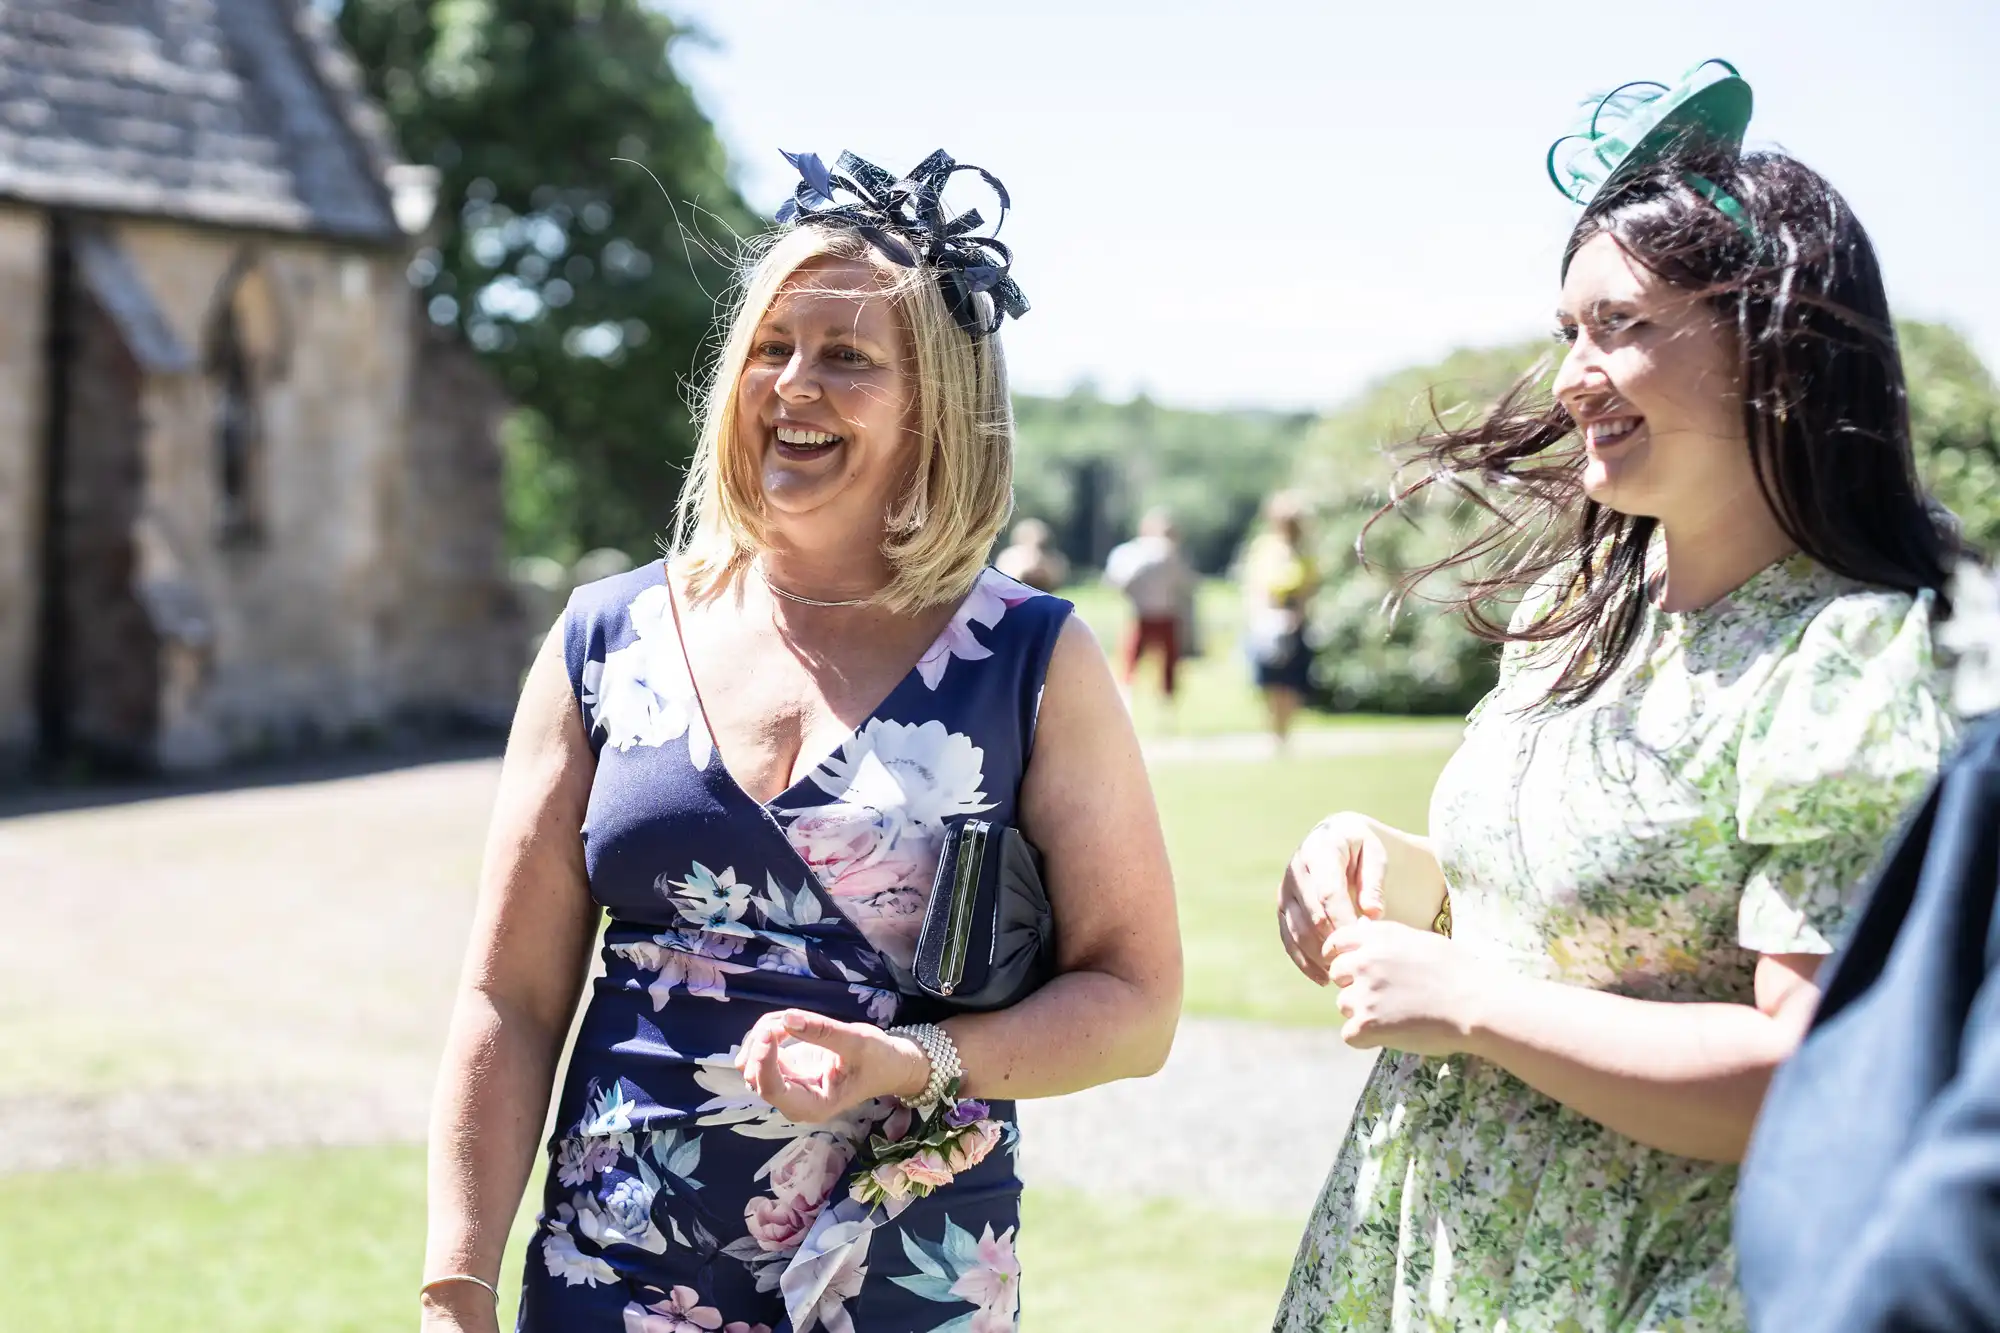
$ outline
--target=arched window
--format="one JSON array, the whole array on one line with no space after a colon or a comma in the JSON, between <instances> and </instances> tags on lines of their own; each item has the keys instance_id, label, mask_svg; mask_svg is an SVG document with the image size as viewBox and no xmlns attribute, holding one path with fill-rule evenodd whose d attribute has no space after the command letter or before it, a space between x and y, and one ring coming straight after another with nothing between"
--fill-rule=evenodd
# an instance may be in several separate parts
<instances>
[{"instance_id":1,"label":"arched window","mask_svg":"<svg viewBox=\"0 0 2000 1333\"><path fill-rule=\"evenodd\" d=\"M210 343L208 373L214 395L213 444L217 476L220 528L225 539L255 538L261 527L256 485L261 438L253 378L233 300L220 308Z\"/></svg>"},{"instance_id":2,"label":"arched window","mask_svg":"<svg viewBox=\"0 0 2000 1333\"><path fill-rule=\"evenodd\" d=\"M241 251L219 282L206 324L203 365L210 392L212 461L219 537L226 542L252 542L265 535L268 479L265 399L284 378L287 364L290 322L257 250Z\"/></svg>"}]
</instances>

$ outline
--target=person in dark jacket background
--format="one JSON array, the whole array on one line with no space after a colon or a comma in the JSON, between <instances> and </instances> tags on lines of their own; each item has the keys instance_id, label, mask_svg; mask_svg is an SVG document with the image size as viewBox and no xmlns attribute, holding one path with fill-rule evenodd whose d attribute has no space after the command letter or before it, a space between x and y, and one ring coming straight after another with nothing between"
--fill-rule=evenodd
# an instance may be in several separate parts
<instances>
[{"instance_id":1,"label":"person in dark jacket background","mask_svg":"<svg viewBox=\"0 0 2000 1333\"><path fill-rule=\"evenodd\" d=\"M1958 1333L2000 1329L2000 914L1994 910L2000 890L2000 584L1963 576L1954 585L1955 614L1942 639L1961 654L1955 702L1972 720L1960 747L1892 846L1849 941L1830 966L1817 1014L1799 1053L1775 1076L1739 1182L1735 1221L1739 1273L1752 1328L1773 1333Z\"/></svg>"}]
</instances>

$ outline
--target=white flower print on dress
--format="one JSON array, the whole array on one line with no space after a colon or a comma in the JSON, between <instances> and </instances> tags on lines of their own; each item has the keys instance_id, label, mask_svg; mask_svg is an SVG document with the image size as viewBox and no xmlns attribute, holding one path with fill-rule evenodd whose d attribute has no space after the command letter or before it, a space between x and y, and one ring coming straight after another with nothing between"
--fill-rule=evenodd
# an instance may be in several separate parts
<instances>
[{"instance_id":1,"label":"white flower print on dress","mask_svg":"<svg viewBox=\"0 0 2000 1333\"><path fill-rule=\"evenodd\" d=\"M727 961L742 951L742 939L705 931L668 931L647 940L609 945L609 952L633 962L638 968L659 974L647 988L656 1012L668 1003L673 986L680 985L690 995L724 1001L728 1000L725 975L754 971L751 965Z\"/></svg>"},{"instance_id":2,"label":"white flower print on dress","mask_svg":"<svg viewBox=\"0 0 2000 1333\"><path fill-rule=\"evenodd\" d=\"M603 729L606 745L625 751L637 746L656 747L685 736L691 762L697 770L706 770L713 755L713 745L674 625L670 594L664 585L643 590L632 602L627 611L636 639L625 647L609 652L603 661L587 661L582 670L583 701L593 729Z\"/></svg>"},{"instance_id":3,"label":"white flower print on dress","mask_svg":"<svg viewBox=\"0 0 2000 1333\"><path fill-rule=\"evenodd\" d=\"M637 1175L620 1172L609 1172L605 1178L610 1187L599 1196L581 1192L571 1199L576 1213L576 1230L601 1248L616 1244L630 1245L652 1253L664 1253L668 1245L667 1238L652 1221L652 1206L660 1186L659 1179L645 1162L637 1161Z\"/></svg>"},{"instance_id":4,"label":"white flower print on dress","mask_svg":"<svg viewBox=\"0 0 2000 1333\"><path fill-rule=\"evenodd\" d=\"M618 1144L613 1139L597 1138L571 1138L563 1141L558 1147L556 1165L559 1180L564 1185L572 1188L586 1184L606 1169L616 1165L621 1155Z\"/></svg>"},{"instance_id":5,"label":"white flower print on dress","mask_svg":"<svg viewBox=\"0 0 2000 1333\"><path fill-rule=\"evenodd\" d=\"M671 894L676 909L682 919L707 931L749 937L753 932L740 921L752 900L750 885L737 882L733 868L726 868L717 874L699 862L694 862L686 881L672 881L663 875L658 883L660 888L678 890Z\"/></svg>"},{"instance_id":6,"label":"white flower print on dress","mask_svg":"<svg viewBox=\"0 0 2000 1333\"><path fill-rule=\"evenodd\" d=\"M584 1254L577 1246L569 1228L578 1216L576 1211L570 1204L560 1204L555 1218L546 1220L541 1246L544 1263L551 1277L562 1279L566 1286L607 1284L617 1280L617 1273L601 1257Z\"/></svg>"},{"instance_id":7,"label":"white flower print on dress","mask_svg":"<svg viewBox=\"0 0 2000 1333\"><path fill-rule=\"evenodd\" d=\"M939 721L910 724L873 718L810 776L835 801L797 814L786 826L787 839L873 946L907 966L913 956L923 909L936 868L948 819L992 809L983 792L983 750Z\"/></svg>"},{"instance_id":8,"label":"white flower print on dress","mask_svg":"<svg viewBox=\"0 0 2000 1333\"><path fill-rule=\"evenodd\" d=\"M980 643L972 628L975 623L990 629L997 626L1008 609L1039 594L1033 589L991 568L984 569L946 627L917 664L916 671L930 690L938 689L952 658L973 661L991 658L991 650Z\"/></svg>"}]
</instances>

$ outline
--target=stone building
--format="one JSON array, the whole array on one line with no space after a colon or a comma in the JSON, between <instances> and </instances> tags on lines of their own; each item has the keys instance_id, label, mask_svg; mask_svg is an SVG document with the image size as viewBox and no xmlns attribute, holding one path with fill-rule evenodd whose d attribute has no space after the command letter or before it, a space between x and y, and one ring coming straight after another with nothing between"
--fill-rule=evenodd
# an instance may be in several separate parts
<instances>
[{"instance_id":1,"label":"stone building","mask_svg":"<svg viewBox=\"0 0 2000 1333\"><path fill-rule=\"evenodd\" d=\"M395 729L412 720L501 722L511 708L523 652L505 576L496 426L505 404L469 352L429 328L404 277L413 241L432 211L428 173L403 165L349 58L308 0L0 0L0 439L0 767L21 767L32 755L143 767L196 768L248 753Z\"/></svg>"}]
</instances>

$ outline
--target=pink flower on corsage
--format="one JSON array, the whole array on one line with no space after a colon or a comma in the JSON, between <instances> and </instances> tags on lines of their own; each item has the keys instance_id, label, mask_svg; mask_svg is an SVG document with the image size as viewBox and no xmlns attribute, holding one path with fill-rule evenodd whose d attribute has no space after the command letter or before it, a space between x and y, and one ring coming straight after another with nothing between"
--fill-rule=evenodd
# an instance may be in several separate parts
<instances>
[{"instance_id":1,"label":"pink flower on corsage","mask_svg":"<svg viewBox=\"0 0 2000 1333\"><path fill-rule=\"evenodd\" d=\"M848 1191L855 1200L873 1205L924 1197L983 1161L1004 1136L1005 1125L990 1117L990 1107L979 1101L948 1098L921 1118L902 1106L889 1116L857 1155L858 1169Z\"/></svg>"},{"instance_id":2,"label":"pink flower on corsage","mask_svg":"<svg viewBox=\"0 0 2000 1333\"><path fill-rule=\"evenodd\" d=\"M934 1189L951 1182L955 1173L937 1149L926 1149L916 1154L902 1163L903 1174L913 1187L920 1186Z\"/></svg>"}]
</instances>

